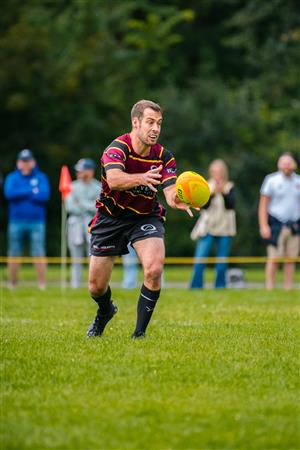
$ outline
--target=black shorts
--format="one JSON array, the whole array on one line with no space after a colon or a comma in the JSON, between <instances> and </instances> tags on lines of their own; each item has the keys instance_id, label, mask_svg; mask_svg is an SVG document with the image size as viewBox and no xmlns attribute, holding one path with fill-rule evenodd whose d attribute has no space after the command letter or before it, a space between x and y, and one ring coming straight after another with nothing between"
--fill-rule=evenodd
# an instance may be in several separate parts
<instances>
[{"instance_id":1,"label":"black shorts","mask_svg":"<svg viewBox=\"0 0 300 450\"><path fill-rule=\"evenodd\" d=\"M158 217L152 216L130 219L120 219L107 216L101 212L93 224L91 231L91 243L90 254L94 256L114 256L123 255L129 253L127 247L128 243L133 244L134 242L153 237L164 238L164 227L162 219Z\"/></svg>"}]
</instances>

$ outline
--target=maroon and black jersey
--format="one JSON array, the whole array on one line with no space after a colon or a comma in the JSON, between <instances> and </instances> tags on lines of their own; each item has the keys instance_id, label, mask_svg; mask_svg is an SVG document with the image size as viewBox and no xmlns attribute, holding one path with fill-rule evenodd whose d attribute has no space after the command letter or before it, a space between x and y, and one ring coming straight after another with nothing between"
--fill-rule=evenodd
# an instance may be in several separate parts
<instances>
[{"instance_id":1,"label":"maroon and black jersey","mask_svg":"<svg viewBox=\"0 0 300 450\"><path fill-rule=\"evenodd\" d=\"M99 210L114 217L141 216L151 215L160 216L164 216L164 210L157 200L157 194L151 190L148 186L141 185L124 191L111 190L108 185L106 178L106 172L110 169L118 168L130 174L139 173L144 173L156 167L163 166L160 174L162 175L160 185L163 189L175 183L176 181L176 164L173 154L159 144L151 146L149 155L144 157L136 153L133 149L130 134L125 134L115 139L105 150L101 158L102 186L102 191L99 199L97 200L96 205Z\"/></svg>"}]
</instances>

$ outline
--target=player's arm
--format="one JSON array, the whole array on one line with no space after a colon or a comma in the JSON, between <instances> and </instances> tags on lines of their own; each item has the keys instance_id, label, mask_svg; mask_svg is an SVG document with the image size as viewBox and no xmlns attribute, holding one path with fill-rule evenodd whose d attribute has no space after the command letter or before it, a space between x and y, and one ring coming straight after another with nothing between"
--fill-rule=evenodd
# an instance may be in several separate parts
<instances>
[{"instance_id":1,"label":"player's arm","mask_svg":"<svg viewBox=\"0 0 300 450\"><path fill-rule=\"evenodd\" d=\"M265 239L269 239L271 236L271 231L270 227L268 223L268 206L270 201L270 197L266 195L261 195L260 198L258 210L258 215L260 231L261 236Z\"/></svg>"},{"instance_id":2,"label":"player's arm","mask_svg":"<svg viewBox=\"0 0 300 450\"><path fill-rule=\"evenodd\" d=\"M140 173L130 174L118 168L112 168L106 171L106 179L109 186L111 190L116 190L120 191L129 189L141 185L148 186L152 191L157 192L155 186L160 184L161 175L160 173L162 166L156 168L148 171L144 173Z\"/></svg>"},{"instance_id":3,"label":"player's arm","mask_svg":"<svg viewBox=\"0 0 300 450\"><path fill-rule=\"evenodd\" d=\"M167 204L174 209L178 209L186 211L193 218L193 213L188 205L180 201L176 194L176 189L175 185L176 181L176 164L175 159L173 155L169 150L163 149L162 158L163 162L162 175L162 187L166 200Z\"/></svg>"},{"instance_id":4,"label":"player's arm","mask_svg":"<svg viewBox=\"0 0 300 450\"><path fill-rule=\"evenodd\" d=\"M191 217L193 217L193 213L188 205L180 201L176 194L176 189L175 184L173 184L163 189L164 194L168 205L173 208L175 209L179 209L187 212L190 216Z\"/></svg>"}]
</instances>

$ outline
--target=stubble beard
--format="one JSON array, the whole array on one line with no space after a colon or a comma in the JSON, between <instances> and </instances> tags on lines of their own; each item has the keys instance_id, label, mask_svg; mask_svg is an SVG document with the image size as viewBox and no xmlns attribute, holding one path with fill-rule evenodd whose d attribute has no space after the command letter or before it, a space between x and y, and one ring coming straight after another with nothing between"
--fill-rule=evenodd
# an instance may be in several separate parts
<instances>
[{"instance_id":1,"label":"stubble beard","mask_svg":"<svg viewBox=\"0 0 300 450\"><path fill-rule=\"evenodd\" d=\"M158 135L154 142L148 142L151 141L150 138L149 139L148 137L149 141L146 141L145 137L143 137L143 136L140 130L139 129L138 136L139 140L141 141L143 145L149 148L153 145L156 145L159 136Z\"/></svg>"}]
</instances>

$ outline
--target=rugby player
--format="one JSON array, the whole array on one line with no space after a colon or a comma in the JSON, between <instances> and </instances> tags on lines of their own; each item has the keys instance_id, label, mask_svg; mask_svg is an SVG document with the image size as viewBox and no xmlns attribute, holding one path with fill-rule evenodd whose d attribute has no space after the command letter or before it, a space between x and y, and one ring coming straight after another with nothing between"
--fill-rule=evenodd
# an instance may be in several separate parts
<instances>
[{"instance_id":1,"label":"rugby player","mask_svg":"<svg viewBox=\"0 0 300 450\"><path fill-rule=\"evenodd\" d=\"M157 200L157 187L161 186L167 203L170 207L186 211L192 217L191 209L177 198L175 189L176 177L176 164L173 154L157 142L160 134L162 122L162 111L160 105L148 100L141 100L134 105L131 112L132 131L117 138L104 151L101 159L102 183L102 191L96 203L97 212L90 225L91 239L91 255L89 271L89 291L98 306L96 317L86 333L88 337L101 336L106 325L118 311L111 299L110 278L116 256L128 253L127 244L131 244L135 250L142 265L144 278L138 302L136 327L132 335L133 339L143 337L160 294L161 282L165 254L164 233L165 209Z\"/></svg>"}]
</instances>

